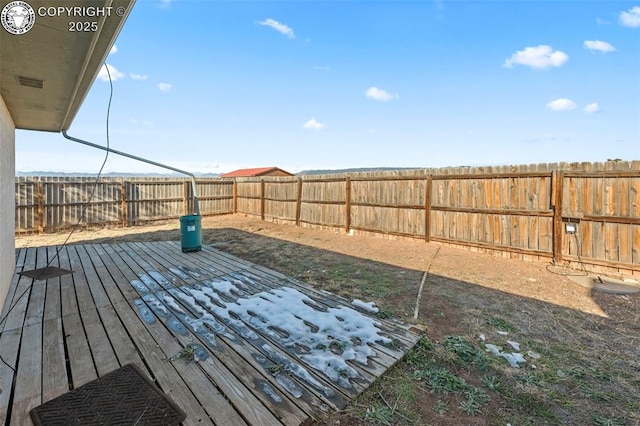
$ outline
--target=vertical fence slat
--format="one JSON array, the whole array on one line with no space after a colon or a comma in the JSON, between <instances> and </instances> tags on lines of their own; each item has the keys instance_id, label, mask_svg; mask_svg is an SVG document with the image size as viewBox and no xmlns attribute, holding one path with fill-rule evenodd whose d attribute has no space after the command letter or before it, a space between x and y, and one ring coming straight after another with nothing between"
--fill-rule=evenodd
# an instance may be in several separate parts
<instances>
[{"instance_id":1,"label":"vertical fence slat","mask_svg":"<svg viewBox=\"0 0 640 426\"><path fill-rule=\"evenodd\" d=\"M120 190L121 200L120 198L121 206L121 222L122 226L128 226L127 197L127 185L124 179L121 183Z\"/></svg>"},{"instance_id":2,"label":"vertical fence slat","mask_svg":"<svg viewBox=\"0 0 640 426\"><path fill-rule=\"evenodd\" d=\"M349 232L351 225L351 178L346 176L345 183L345 207L344 211L345 219L345 232Z\"/></svg>"},{"instance_id":3,"label":"vertical fence slat","mask_svg":"<svg viewBox=\"0 0 640 426\"><path fill-rule=\"evenodd\" d=\"M238 197L238 183L236 179L235 178L233 182L232 193L232 210L233 214L236 214L238 209L237 201Z\"/></svg>"},{"instance_id":4,"label":"vertical fence slat","mask_svg":"<svg viewBox=\"0 0 640 426\"><path fill-rule=\"evenodd\" d=\"M35 197L36 205L35 226L39 233L43 232L45 226L44 207L44 186L43 182L39 181L36 185L36 192Z\"/></svg>"},{"instance_id":5,"label":"vertical fence slat","mask_svg":"<svg viewBox=\"0 0 640 426\"><path fill-rule=\"evenodd\" d=\"M562 212L563 206L563 188L564 172L561 170L557 170L553 172L552 179L553 213L553 258L556 263L561 263L563 256L562 250L563 234Z\"/></svg>"},{"instance_id":6,"label":"vertical fence slat","mask_svg":"<svg viewBox=\"0 0 640 426\"><path fill-rule=\"evenodd\" d=\"M431 208L432 176L428 175L425 180L424 203L424 210L425 214L424 219L424 238L426 242L430 242L431 238Z\"/></svg>"},{"instance_id":7,"label":"vertical fence slat","mask_svg":"<svg viewBox=\"0 0 640 426\"><path fill-rule=\"evenodd\" d=\"M295 220L296 226L300 226L301 203L302 197L302 189L303 183L302 178L298 178L297 183L296 207L296 213Z\"/></svg>"},{"instance_id":8,"label":"vertical fence slat","mask_svg":"<svg viewBox=\"0 0 640 426\"><path fill-rule=\"evenodd\" d=\"M261 178L260 183L260 214L261 220L265 221L265 180Z\"/></svg>"}]
</instances>

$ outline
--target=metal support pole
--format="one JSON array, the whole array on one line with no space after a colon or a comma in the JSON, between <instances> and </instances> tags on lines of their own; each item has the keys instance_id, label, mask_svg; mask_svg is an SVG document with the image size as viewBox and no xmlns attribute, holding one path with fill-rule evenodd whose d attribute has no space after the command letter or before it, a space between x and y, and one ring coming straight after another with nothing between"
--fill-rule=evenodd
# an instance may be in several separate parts
<instances>
[{"instance_id":1,"label":"metal support pole","mask_svg":"<svg viewBox=\"0 0 640 426\"><path fill-rule=\"evenodd\" d=\"M100 149L115 154L153 165L159 167L174 171L175 172L187 175L191 178L191 183L194 199L194 205L195 215L200 215L199 203L198 200L195 176L193 173L179 169L153 161L117 150L99 145L67 135L66 129L61 132L65 138L72 141L95 148Z\"/></svg>"}]
</instances>

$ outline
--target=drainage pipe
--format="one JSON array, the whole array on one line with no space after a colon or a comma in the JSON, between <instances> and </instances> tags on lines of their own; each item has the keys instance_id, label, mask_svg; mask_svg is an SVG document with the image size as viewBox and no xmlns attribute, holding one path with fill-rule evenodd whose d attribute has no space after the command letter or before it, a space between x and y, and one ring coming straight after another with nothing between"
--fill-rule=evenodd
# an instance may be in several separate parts
<instances>
[{"instance_id":1,"label":"drainage pipe","mask_svg":"<svg viewBox=\"0 0 640 426\"><path fill-rule=\"evenodd\" d=\"M187 175L191 178L192 194L193 192L195 215L200 215L199 203L197 193L195 176L193 173L179 169L153 161L117 150L99 145L67 135L66 129L61 132L65 138L74 142L78 143L102 150L139 161L170 170L179 173Z\"/></svg>"}]
</instances>

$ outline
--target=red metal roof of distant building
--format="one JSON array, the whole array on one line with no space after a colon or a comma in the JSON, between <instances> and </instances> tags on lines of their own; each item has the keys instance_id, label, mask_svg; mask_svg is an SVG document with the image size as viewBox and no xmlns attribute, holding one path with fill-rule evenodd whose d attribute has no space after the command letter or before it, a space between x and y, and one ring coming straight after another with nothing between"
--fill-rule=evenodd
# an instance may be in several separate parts
<instances>
[{"instance_id":1,"label":"red metal roof of distant building","mask_svg":"<svg viewBox=\"0 0 640 426\"><path fill-rule=\"evenodd\" d=\"M221 175L221 177L246 177L265 176L269 175L280 176L293 176L293 174L279 168L275 167L263 167L261 168L255 168L241 169L237 170L227 173Z\"/></svg>"}]
</instances>

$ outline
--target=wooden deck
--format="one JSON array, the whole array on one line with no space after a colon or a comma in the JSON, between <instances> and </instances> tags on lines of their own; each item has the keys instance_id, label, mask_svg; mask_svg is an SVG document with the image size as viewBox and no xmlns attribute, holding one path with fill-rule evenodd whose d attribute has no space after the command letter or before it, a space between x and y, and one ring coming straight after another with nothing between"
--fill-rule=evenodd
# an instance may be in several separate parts
<instances>
[{"instance_id":1,"label":"wooden deck","mask_svg":"<svg viewBox=\"0 0 640 426\"><path fill-rule=\"evenodd\" d=\"M16 372L0 362L0 425L30 425L29 412L32 408L95 379L128 363L135 363L172 399L188 413L184 425L282 425L296 425L322 421L326 413L343 408L405 354L418 338L397 323L377 319L369 313L351 305L351 301L311 287L273 271L206 246L201 252L184 254L177 242L68 245L50 265L73 270L73 274L37 281L17 273L45 266L56 253L57 247L17 249L16 271L3 312L14 306L5 322L0 325L0 355ZM355 334L374 325L377 335L338 340L323 328L348 317L357 323ZM179 354L190 355L184 348L192 348L202 359L195 362L171 358ZM349 358L349 353L365 353L364 363ZM299 311L289 305L297 298ZM300 340L299 330L306 330L307 336ZM323 369L321 359L330 360ZM309 348L309 341L320 343ZM392 339L383 343L381 337Z\"/></svg>"}]
</instances>

